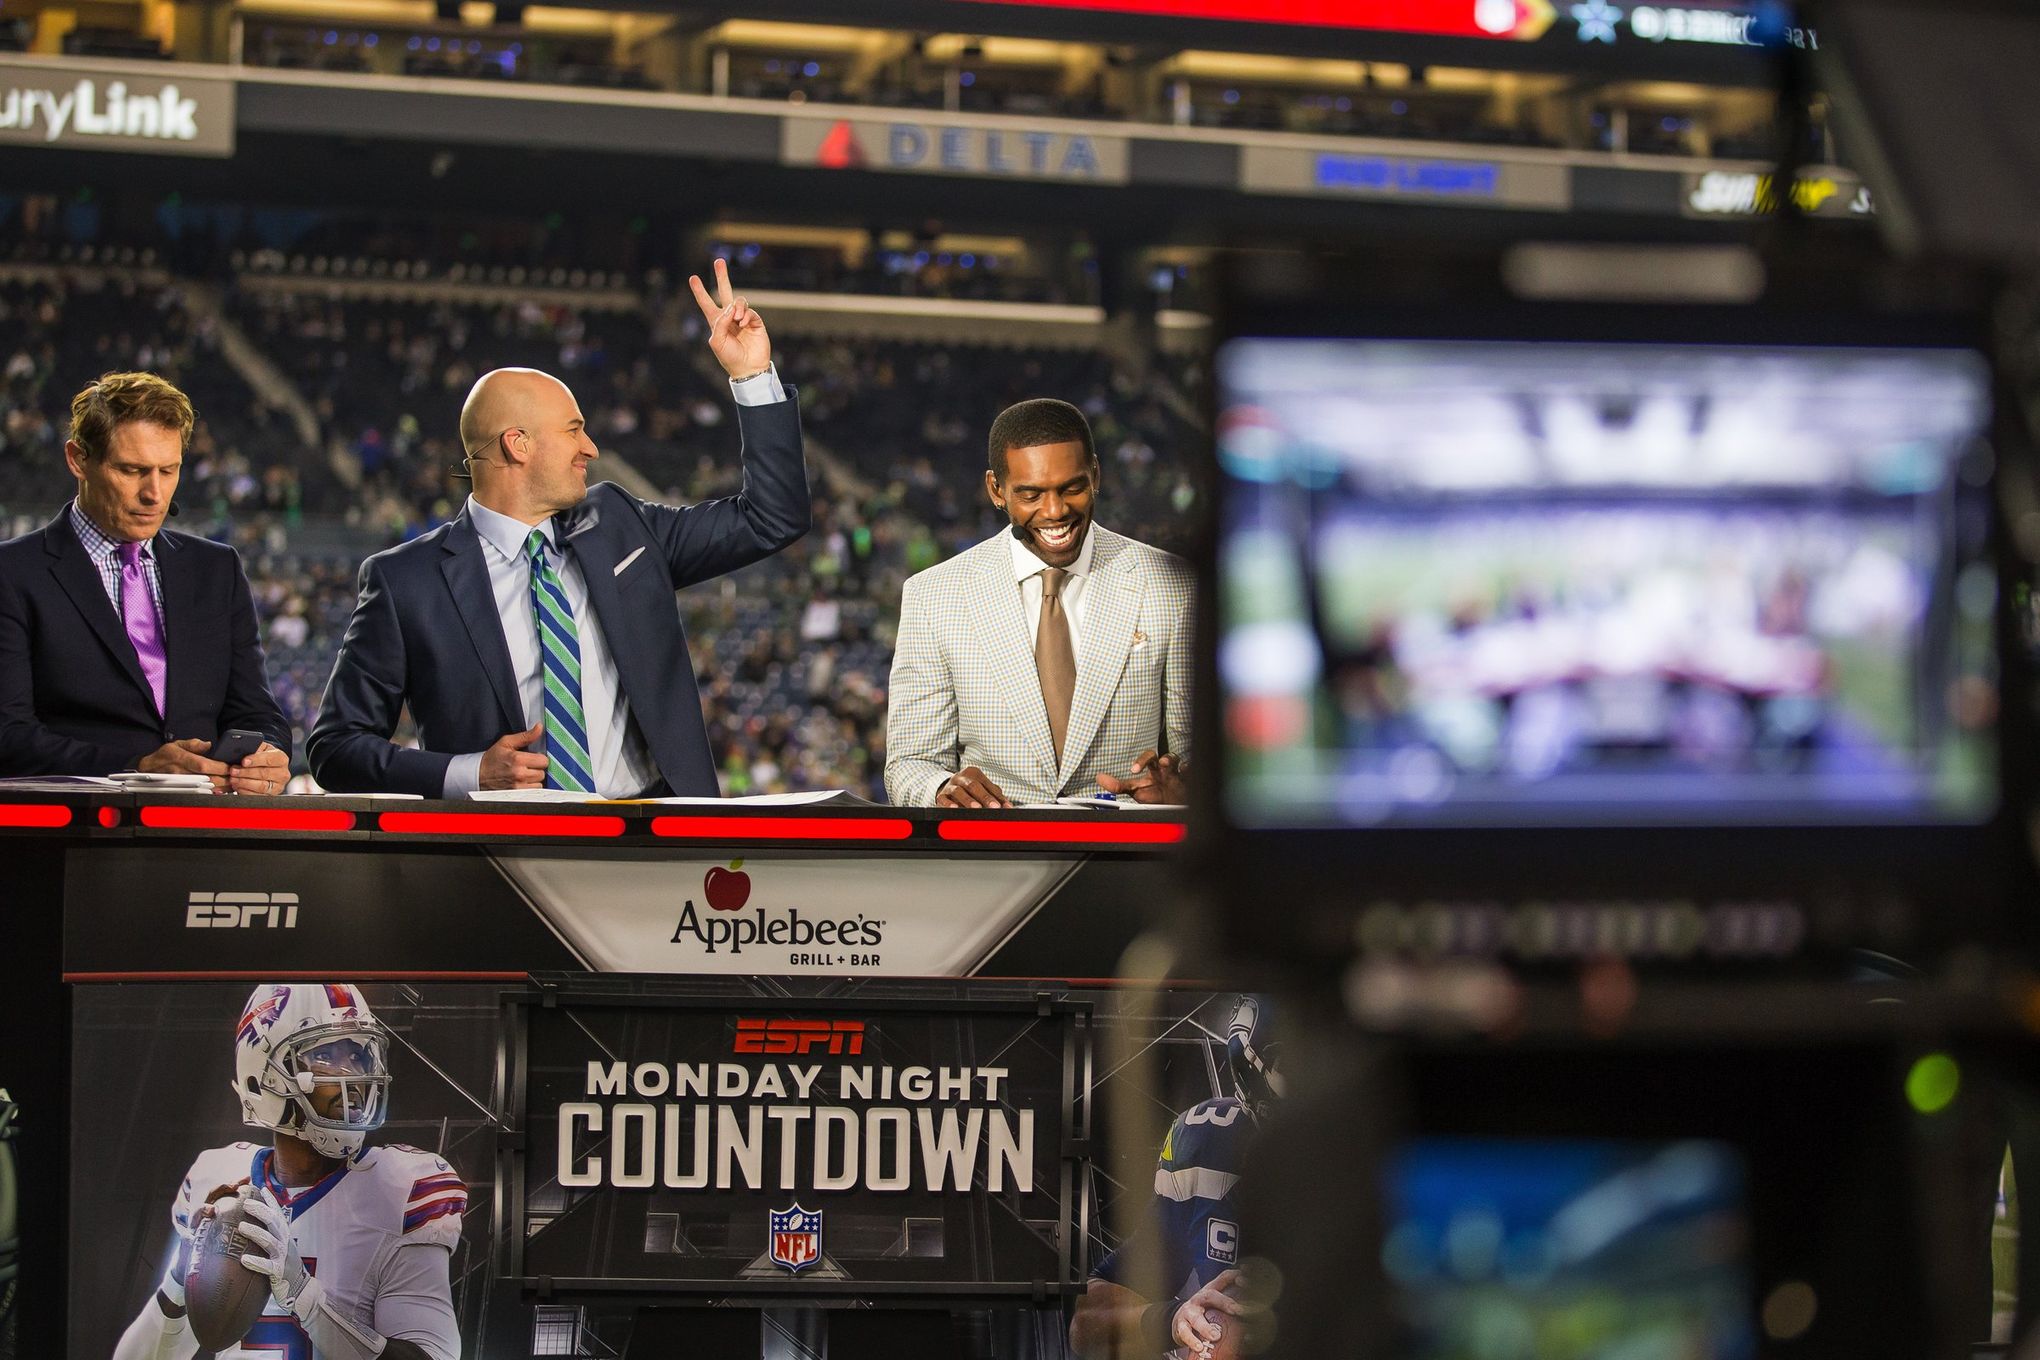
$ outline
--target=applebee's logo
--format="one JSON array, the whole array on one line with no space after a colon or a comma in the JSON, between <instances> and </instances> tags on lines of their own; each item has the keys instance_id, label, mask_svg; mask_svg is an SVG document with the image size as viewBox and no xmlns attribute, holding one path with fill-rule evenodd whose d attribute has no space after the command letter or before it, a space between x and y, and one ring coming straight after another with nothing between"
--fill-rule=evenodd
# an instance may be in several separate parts
<instances>
[{"instance_id":1,"label":"applebee's logo","mask_svg":"<svg viewBox=\"0 0 2040 1360\"><path fill-rule=\"evenodd\" d=\"M741 954L747 945L866 948L881 946L884 921L870 919L861 914L849 918L804 916L799 908L790 908L785 916L769 918L762 907L743 913L751 893L751 877L740 870L741 858L727 866L712 866L704 877L703 894L709 910L705 915L691 898L684 903L670 943L680 944L689 936L709 955L726 949L732 955Z\"/></svg>"},{"instance_id":2,"label":"applebee's logo","mask_svg":"<svg viewBox=\"0 0 2040 1360\"><path fill-rule=\"evenodd\" d=\"M732 861L726 870L721 866L712 866L704 878L703 892L710 908L719 912L735 912L740 910L748 899L751 887L749 875L739 871L743 861L738 859Z\"/></svg>"}]
</instances>

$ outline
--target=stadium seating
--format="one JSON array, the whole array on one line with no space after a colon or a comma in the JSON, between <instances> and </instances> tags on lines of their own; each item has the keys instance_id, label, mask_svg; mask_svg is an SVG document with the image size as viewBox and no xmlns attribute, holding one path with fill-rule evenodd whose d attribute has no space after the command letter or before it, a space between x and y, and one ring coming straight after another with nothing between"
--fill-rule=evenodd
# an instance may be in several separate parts
<instances>
[{"instance_id":1,"label":"stadium seating","mask_svg":"<svg viewBox=\"0 0 2040 1360\"><path fill-rule=\"evenodd\" d=\"M331 475L299 443L295 430L262 401L220 353L217 330L188 306L183 287L147 270L117 268L0 275L0 425L0 508L43 507L65 500L72 483L62 456L71 396L90 379L110 369L145 368L171 378L187 392L203 419L191 447L179 500L187 514L198 509L237 513L262 509L293 516L333 490Z\"/></svg>"}]
</instances>

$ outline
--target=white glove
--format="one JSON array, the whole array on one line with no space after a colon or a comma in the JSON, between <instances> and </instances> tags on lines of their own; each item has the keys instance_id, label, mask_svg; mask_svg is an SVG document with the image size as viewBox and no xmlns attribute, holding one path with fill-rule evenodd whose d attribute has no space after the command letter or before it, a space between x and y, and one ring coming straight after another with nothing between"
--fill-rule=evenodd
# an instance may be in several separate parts
<instances>
[{"instance_id":1,"label":"white glove","mask_svg":"<svg viewBox=\"0 0 2040 1360\"><path fill-rule=\"evenodd\" d=\"M371 1360L385 1350L387 1340L345 1318L327 1300L324 1286L306 1270L289 1227L288 1217L272 1193L264 1187L253 1187L240 1193L244 1214L239 1232L259 1250L241 1255L242 1265L269 1277L273 1298L300 1320L318 1355L336 1360Z\"/></svg>"},{"instance_id":2,"label":"white glove","mask_svg":"<svg viewBox=\"0 0 2040 1360\"><path fill-rule=\"evenodd\" d=\"M302 1319L309 1315L311 1301L305 1297L311 1280L299 1254L285 1211L267 1188L258 1186L243 1190L239 1198L243 1214L240 1235L259 1249L241 1256L243 1266L269 1277L273 1296L278 1303Z\"/></svg>"}]
</instances>

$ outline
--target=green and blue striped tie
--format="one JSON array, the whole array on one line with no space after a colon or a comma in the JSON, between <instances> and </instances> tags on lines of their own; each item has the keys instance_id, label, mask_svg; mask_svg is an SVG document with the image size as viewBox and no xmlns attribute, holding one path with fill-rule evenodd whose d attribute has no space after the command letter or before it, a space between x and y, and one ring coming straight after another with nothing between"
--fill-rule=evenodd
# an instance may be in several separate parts
<instances>
[{"instance_id":1,"label":"green and blue striped tie","mask_svg":"<svg viewBox=\"0 0 2040 1360\"><path fill-rule=\"evenodd\" d=\"M550 757L544 787L587 792L595 792L581 692L580 650L573 615L558 576L548 562L548 542L542 530L534 529L526 541L531 567L531 587L542 665L546 754Z\"/></svg>"}]
</instances>

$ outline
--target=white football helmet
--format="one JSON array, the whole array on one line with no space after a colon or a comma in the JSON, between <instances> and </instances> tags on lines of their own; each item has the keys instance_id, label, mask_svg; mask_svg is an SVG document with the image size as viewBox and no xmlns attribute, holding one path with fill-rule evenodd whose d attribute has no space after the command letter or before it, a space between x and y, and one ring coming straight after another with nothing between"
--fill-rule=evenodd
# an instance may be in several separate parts
<instances>
[{"instance_id":1,"label":"white football helmet","mask_svg":"<svg viewBox=\"0 0 2040 1360\"><path fill-rule=\"evenodd\" d=\"M350 1158L358 1152L367 1133L383 1124L387 1110L388 1034L355 986L338 983L279 983L259 985L250 997L236 1030L234 1088L246 1123L301 1138L327 1158Z\"/></svg>"}]
</instances>

